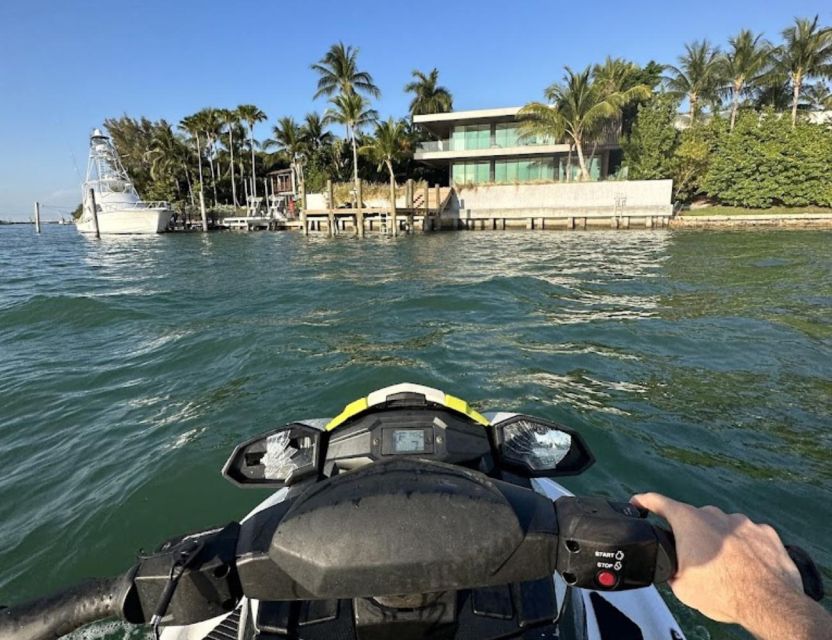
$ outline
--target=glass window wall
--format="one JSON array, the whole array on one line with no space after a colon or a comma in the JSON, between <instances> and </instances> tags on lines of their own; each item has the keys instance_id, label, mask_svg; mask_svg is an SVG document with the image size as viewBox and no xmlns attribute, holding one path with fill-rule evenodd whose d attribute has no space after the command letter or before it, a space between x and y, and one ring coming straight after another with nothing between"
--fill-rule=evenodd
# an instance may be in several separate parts
<instances>
[{"instance_id":1,"label":"glass window wall","mask_svg":"<svg viewBox=\"0 0 832 640\"><path fill-rule=\"evenodd\" d=\"M555 181L555 162L553 158L537 158L535 159L511 160L495 160L495 182L502 183L544 181Z\"/></svg>"},{"instance_id":2,"label":"glass window wall","mask_svg":"<svg viewBox=\"0 0 832 640\"><path fill-rule=\"evenodd\" d=\"M495 128L495 143L497 147L505 148L519 146L521 143L517 124L510 123L508 124L497 124Z\"/></svg>"},{"instance_id":3,"label":"glass window wall","mask_svg":"<svg viewBox=\"0 0 832 640\"><path fill-rule=\"evenodd\" d=\"M452 148L455 150L466 150L487 149L491 147L491 129L490 125L465 125L455 127L452 134Z\"/></svg>"},{"instance_id":4,"label":"glass window wall","mask_svg":"<svg viewBox=\"0 0 832 640\"><path fill-rule=\"evenodd\" d=\"M454 163L452 171L452 179L455 184L477 184L491 182L491 170L490 162L469 162L467 163Z\"/></svg>"},{"instance_id":5,"label":"glass window wall","mask_svg":"<svg viewBox=\"0 0 832 640\"><path fill-rule=\"evenodd\" d=\"M560 157L559 164L558 179L561 181L576 181L580 179L580 168L576 152L573 153L571 160L571 172L567 156ZM591 159L585 158L589 171L591 180L599 180L601 177L601 157L597 155Z\"/></svg>"},{"instance_id":6,"label":"glass window wall","mask_svg":"<svg viewBox=\"0 0 832 640\"><path fill-rule=\"evenodd\" d=\"M525 136L521 134L519 123L514 122L494 124L493 136L491 125L459 125L454 127L451 133L451 143L450 148L454 150L469 150L486 149L494 147L505 148L534 145L550 145L556 143L550 136L540 135Z\"/></svg>"}]
</instances>

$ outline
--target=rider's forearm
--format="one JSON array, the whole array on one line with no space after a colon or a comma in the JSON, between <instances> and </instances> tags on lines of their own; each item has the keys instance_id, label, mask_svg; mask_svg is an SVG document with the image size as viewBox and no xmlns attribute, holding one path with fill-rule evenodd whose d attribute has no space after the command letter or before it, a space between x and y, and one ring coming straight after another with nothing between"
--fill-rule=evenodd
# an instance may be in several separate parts
<instances>
[{"instance_id":1,"label":"rider's forearm","mask_svg":"<svg viewBox=\"0 0 832 640\"><path fill-rule=\"evenodd\" d=\"M786 637L795 640L823 640L829 638L832 630L832 615L818 603L801 593L791 592L781 593L772 593L770 598L759 600L747 611L743 613L742 625L759 640L781 640Z\"/></svg>"}]
</instances>

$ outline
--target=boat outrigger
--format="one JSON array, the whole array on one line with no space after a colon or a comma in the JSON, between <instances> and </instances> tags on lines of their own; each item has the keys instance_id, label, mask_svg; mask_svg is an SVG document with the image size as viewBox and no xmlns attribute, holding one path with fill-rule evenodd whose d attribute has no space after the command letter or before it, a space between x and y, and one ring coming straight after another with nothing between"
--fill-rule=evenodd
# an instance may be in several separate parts
<instances>
[{"instance_id":1,"label":"boat outrigger","mask_svg":"<svg viewBox=\"0 0 832 640\"><path fill-rule=\"evenodd\" d=\"M108 136L104 135L99 129L95 129L91 135L86 177L83 186L82 200L83 204L81 217L77 222L77 229L84 233L95 233L95 221L92 208L94 203L89 196L90 188L94 191L98 226L100 234L154 234L166 231L171 220L172 212L167 202L146 202L141 199L133 183L122 164Z\"/></svg>"},{"instance_id":2,"label":"boat outrigger","mask_svg":"<svg viewBox=\"0 0 832 640\"><path fill-rule=\"evenodd\" d=\"M162 640L322 639L365 640L540 638L678 640L684 635L654 585L675 575L676 561L673 535L631 504L600 497L576 497L552 478L582 473L595 459L576 430L538 418L506 412L479 414L464 401L434 388L404 383L376 391L348 405L337 418L296 421L237 445L221 473L239 487L278 490L240 521L174 538L115 579L91 581L53 596L0 611L0 640L40 640L57 637L98 619L117 617L134 624L149 624ZM817 578L817 570L803 551L802 573Z\"/></svg>"}]
</instances>

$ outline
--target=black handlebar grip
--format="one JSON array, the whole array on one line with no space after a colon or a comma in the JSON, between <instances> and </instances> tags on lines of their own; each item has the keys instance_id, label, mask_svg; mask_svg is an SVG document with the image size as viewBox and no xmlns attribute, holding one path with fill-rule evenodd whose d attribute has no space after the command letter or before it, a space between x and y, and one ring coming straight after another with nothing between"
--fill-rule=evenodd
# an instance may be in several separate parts
<instances>
[{"instance_id":1,"label":"black handlebar grip","mask_svg":"<svg viewBox=\"0 0 832 640\"><path fill-rule=\"evenodd\" d=\"M678 563L676 551L675 537L671 531L662 527L653 525L658 543L654 577L654 583L661 583L665 582L674 576L678 569Z\"/></svg>"},{"instance_id":2,"label":"black handlebar grip","mask_svg":"<svg viewBox=\"0 0 832 640\"><path fill-rule=\"evenodd\" d=\"M815 601L820 601L824 596L824 589L822 577L818 568L812 559L806 551L800 547L792 545L785 545L788 554L800 572L804 593Z\"/></svg>"},{"instance_id":3,"label":"black handlebar grip","mask_svg":"<svg viewBox=\"0 0 832 640\"><path fill-rule=\"evenodd\" d=\"M0 640L53 640L71 632L91 622L111 618L124 618L123 611L128 594L132 586L132 572L114 579L92 580L52 595L0 610Z\"/></svg>"}]
</instances>

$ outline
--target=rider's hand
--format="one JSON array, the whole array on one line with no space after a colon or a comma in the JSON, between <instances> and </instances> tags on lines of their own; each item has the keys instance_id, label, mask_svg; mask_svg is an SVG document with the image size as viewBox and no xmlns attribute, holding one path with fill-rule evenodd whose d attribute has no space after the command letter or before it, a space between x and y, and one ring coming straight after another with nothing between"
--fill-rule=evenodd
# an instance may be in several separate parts
<instances>
[{"instance_id":1,"label":"rider's hand","mask_svg":"<svg viewBox=\"0 0 832 640\"><path fill-rule=\"evenodd\" d=\"M669 582L674 593L682 602L714 620L740 624L759 637L768 638L778 625L770 620L773 614L780 615L790 622L790 609L796 609L810 618L809 623L816 623L819 615L829 623L826 612L803 593L800 574L784 547L777 532L769 525L755 523L743 514L727 514L713 506L698 508L671 499L656 493L645 493L633 497L632 502L666 519L675 534L678 563L678 572ZM795 633L797 627L792 623L790 637L815 638L816 625L805 627L806 633Z\"/></svg>"}]
</instances>

